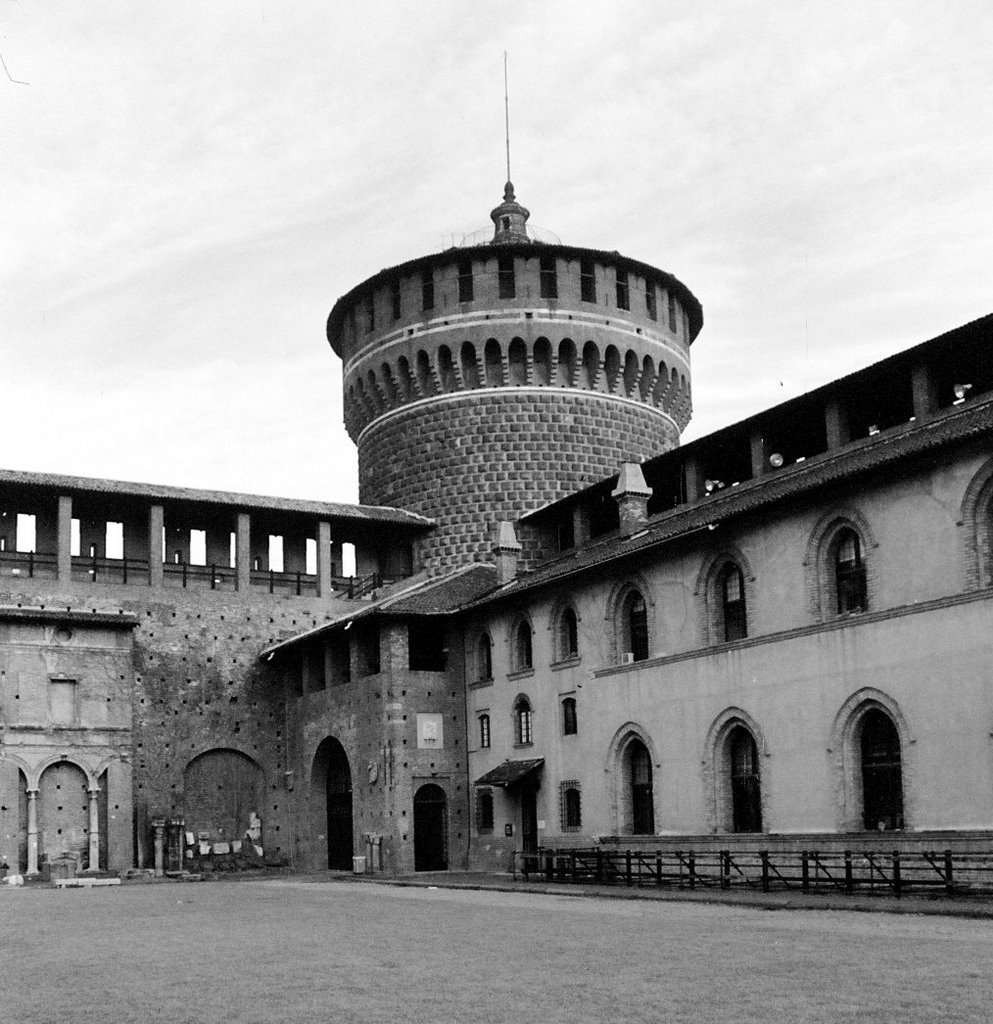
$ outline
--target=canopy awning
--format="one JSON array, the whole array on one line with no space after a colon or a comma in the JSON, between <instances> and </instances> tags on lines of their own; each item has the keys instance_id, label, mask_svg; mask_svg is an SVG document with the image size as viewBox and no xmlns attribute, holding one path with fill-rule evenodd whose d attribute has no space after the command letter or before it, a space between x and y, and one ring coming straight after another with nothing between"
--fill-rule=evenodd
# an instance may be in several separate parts
<instances>
[{"instance_id":1,"label":"canopy awning","mask_svg":"<svg viewBox=\"0 0 993 1024\"><path fill-rule=\"evenodd\" d=\"M522 783L540 771L544 763L544 758L526 760L507 761L486 773L475 782L475 786L499 786L508 787Z\"/></svg>"}]
</instances>

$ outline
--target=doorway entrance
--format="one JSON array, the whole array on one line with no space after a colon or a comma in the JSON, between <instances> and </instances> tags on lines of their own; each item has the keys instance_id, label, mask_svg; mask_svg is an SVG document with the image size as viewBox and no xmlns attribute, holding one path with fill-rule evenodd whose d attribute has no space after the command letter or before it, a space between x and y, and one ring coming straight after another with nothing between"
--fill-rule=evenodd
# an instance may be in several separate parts
<instances>
[{"instance_id":1,"label":"doorway entrance","mask_svg":"<svg viewBox=\"0 0 993 1024\"><path fill-rule=\"evenodd\" d=\"M447 870L446 834L447 830L447 800L444 791L436 784L425 784L418 789L414 797L413 805L414 821L414 843L415 871L436 871Z\"/></svg>"},{"instance_id":2,"label":"doorway entrance","mask_svg":"<svg viewBox=\"0 0 993 1024\"><path fill-rule=\"evenodd\" d=\"M536 854L538 850L537 788L533 786L523 786L520 790L521 832L522 851L526 854Z\"/></svg>"},{"instance_id":3,"label":"doorway entrance","mask_svg":"<svg viewBox=\"0 0 993 1024\"><path fill-rule=\"evenodd\" d=\"M321 742L315 754L312 775L312 799L315 813L312 819L317 832L323 823L325 827L327 862L328 868L338 870L351 870L354 847L353 818L352 779L347 755L341 743L333 737L327 737Z\"/></svg>"}]
</instances>

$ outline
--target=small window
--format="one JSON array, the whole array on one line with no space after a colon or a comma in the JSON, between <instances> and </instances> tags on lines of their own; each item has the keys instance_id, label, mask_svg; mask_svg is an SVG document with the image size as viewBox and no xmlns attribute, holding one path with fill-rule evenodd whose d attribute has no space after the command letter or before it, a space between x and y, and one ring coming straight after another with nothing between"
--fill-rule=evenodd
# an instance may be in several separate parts
<instances>
[{"instance_id":1,"label":"small window","mask_svg":"<svg viewBox=\"0 0 993 1024\"><path fill-rule=\"evenodd\" d=\"M400 319L401 315L401 291L399 279L394 279L391 285L391 293L392 315L394 320Z\"/></svg>"},{"instance_id":2,"label":"small window","mask_svg":"<svg viewBox=\"0 0 993 1024\"><path fill-rule=\"evenodd\" d=\"M490 716L487 714L482 714L478 717L479 729L479 738L480 748L487 749L491 747Z\"/></svg>"},{"instance_id":3,"label":"small window","mask_svg":"<svg viewBox=\"0 0 993 1024\"><path fill-rule=\"evenodd\" d=\"M408 668L413 671L445 672L447 658L447 638L444 629L435 624L430 619L412 620L408 625Z\"/></svg>"},{"instance_id":4,"label":"small window","mask_svg":"<svg viewBox=\"0 0 993 1024\"><path fill-rule=\"evenodd\" d=\"M516 746L528 746L533 744L533 715L531 705L527 697L521 696L516 701L514 707L515 741Z\"/></svg>"},{"instance_id":5,"label":"small window","mask_svg":"<svg viewBox=\"0 0 993 1024\"><path fill-rule=\"evenodd\" d=\"M570 511L557 523L557 529L558 551L564 551L572 549L575 545L575 533L573 516Z\"/></svg>"},{"instance_id":6,"label":"small window","mask_svg":"<svg viewBox=\"0 0 993 1024\"><path fill-rule=\"evenodd\" d=\"M576 735L578 731L577 709L575 697L565 697L562 702L563 730L563 735Z\"/></svg>"},{"instance_id":7,"label":"small window","mask_svg":"<svg viewBox=\"0 0 993 1024\"><path fill-rule=\"evenodd\" d=\"M430 310L434 308L434 286L433 271L431 268L423 269L421 276L422 306L423 310Z\"/></svg>"},{"instance_id":8,"label":"small window","mask_svg":"<svg viewBox=\"0 0 993 1024\"><path fill-rule=\"evenodd\" d=\"M637 590L631 590L623 600L620 611L619 633L621 657L621 661L630 660L637 661L646 660L649 656L649 643L647 606L643 595Z\"/></svg>"},{"instance_id":9,"label":"small window","mask_svg":"<svg viewBox=\"0 0 993 1024\"><path fill-rule=\"evenodd\" d=\"M484 632L479 637L477 644L476 675L476 681L484 681L492 679L492 644L491 639L488 633Z\"/></svg>"},{"instance_id":10,"label":"small window","mask_svg":"<svg viewBox=\"0 0 993 1024\"><path fill-rule=\"evenodd\" d=\"M732 563L728 563L721 572L718 578L718 589L722 610L724 640L729 642L747 637L747 625L744 583L740 569Z\"/></svg>"},{"instance_id":11,"label":"small window","mask_svg":"<svg viewBox=\"0 0 993 1024\"><path fill-rule=\"evenodd\" d=\"M628 276L627 272L618 269L616 272L616 296L617 308L626 310L629 309L629 291Z\"/></svg>"},{"instance_id":12,"label":"small window","mask_svg":"<svg viewBox=\"0 0 993 1024\"><path fill-rule=\"evenodd\" d=\"M657 320L658 313L657 308L657 302L655 284L646 280L646 290L645 294L646 304L646 310L648 317L652 320Z\"/></svg>"},{"instance_id":13,"label":"small window","mask_svg":"<svg viewBox=\"0 0 993 1024\"><path fill-rule=\"evenodd\" d=\"M532 643L532 632L530 622L523 618L515 628L514 633L513 666L515 671L524 671L533 668Z\"/></svg>"},{"instance_id":14,"label":"small window","mask_svg":"<svg viewBox=\"0 0 993 1024\"><path fill-rule=\"evenodd\" d=\"M564 832L580 830L582 825L581 810L580 784L578 780L566 780L560 783L560 804L561 830Z\"/></svg>"},{"instance_id":15,"label":"small window","mask_svg":"<svg viewBox=\"0 0 993 1024\"><path fill-rule=\"evenodd\" d=\"M580 261L580 272L581 300L585 302L595 303L597 301L594 263L592 259L585 258Z\"/></svg>"},{"instance_id":16,"label":"small window","mask_svg":"<svg viewBox=\"0 0 993 1024\"><path fill-rule=\"evenodd\" d=\"M474 285L472 264L470 260L461 260L458 266L458 288L459 302L469 302L473 300L474 296Z\"/></svg>"},{"instance_id":17,"label":"small window","mask_svg":"<svg viewBox=\"0 0 993 1024\"><path fill-rule=\"evenodd\" d=\"M843 614L866 611L868 607L866 571L863 559L861 540L857 533L849 527L839 531L834 544L834 565L837 596L837 606L838 614Z\"/></svg>"},{"instance_id":18,"label":"small window","mask_svg":"<svg viewBox=\"0 0 993 1024\"><path fill-rule=\"evenodd\" d=\"M498 276L499 298L516 298L516 290L514 260L513 256L501 256L498 260Z\"/></svg>"},{"instance_id":19,"label":"small window","mask_svg":"<svg viewBox=\"0 0 993 1024\"><path fill-rule=\"evenodd\" d=\"M668 294L668 325L671 332L675 333L677 329L676 316L676 306L674 296L671 291Z\"/></svg>"},{"instance_id":20,"label":"small window","mask_svg":"<svg viewBox=\"0 0 993 1024\"><path fill-rule=\"evenodd\" d=\"M492 832L494 825L494 804L492 791L487 789L479 789L477 793L476 820L477 832L484 833Z\"/></svg>"},{"instance_id":21,"label":"small window","mask_svg":"<svg viewBox=\"0 0 993 1024\"><path fill-rule=\"evenodd\" d=\"M540 259L540 294L542 298L558 298L556 259L551 256L542 256Z\"/></svg>"},{"instance_id":22,"label":"small window","mask_svg":"<svg viewBox=\"0 0 993 1024\"><path fill-rule=\"evenodd\" d=\"M578 656L578 623L575 611L571 606L567 606L562 612L559 618L558 627L557 648L558 660L563 661Z\"/></svg>"},{"instance_id":23,"label":"small window","mask_svg":"<svg viewBox=\"0 0 993 1024\"><path fill-rule=\"evenodd\" d=\"M358 673L362 677L377 674L381 671L380 658L380 633L378 624L372 623L361 627L357 630L355 640L357 647Z\"/></svg>"}]
</instances>

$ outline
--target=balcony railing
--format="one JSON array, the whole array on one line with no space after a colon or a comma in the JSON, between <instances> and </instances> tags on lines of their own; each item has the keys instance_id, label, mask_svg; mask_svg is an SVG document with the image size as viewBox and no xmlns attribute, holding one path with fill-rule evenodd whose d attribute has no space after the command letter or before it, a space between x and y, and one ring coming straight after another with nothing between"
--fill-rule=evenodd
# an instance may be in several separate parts
<instances>
[{"instance_id":1,"label":"balcony railing","mask_svg":"<svg viewBox=\"0 0 993 1024\"><path fill-rule=\"evenodd\" d=\"M18 552L5 550L0 552L0 576L7 577L15 577L49 579L55 579L57 575L57 556L51 553L33 552Z\"/></svg>"}]
</instances>

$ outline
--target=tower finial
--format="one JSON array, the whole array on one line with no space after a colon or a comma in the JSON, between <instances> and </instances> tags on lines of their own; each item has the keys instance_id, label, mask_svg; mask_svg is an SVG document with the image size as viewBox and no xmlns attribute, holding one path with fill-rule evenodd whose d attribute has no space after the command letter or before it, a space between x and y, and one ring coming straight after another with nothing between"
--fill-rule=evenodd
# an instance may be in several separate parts
<instances>
[{"instance_id":1,"label":"tower finial","mask_svg":"<svg viewBox=\"0 0 993 1024\"><path fill-rule=\"evenodd\" d=\"M504 74L505 96L505 129L506 151L507 175L507 183L510 184L511 180L510 144L509 121L509 100L508 77L508 62L507 51L504 51Z\"/></svg>"}]
</instances>

